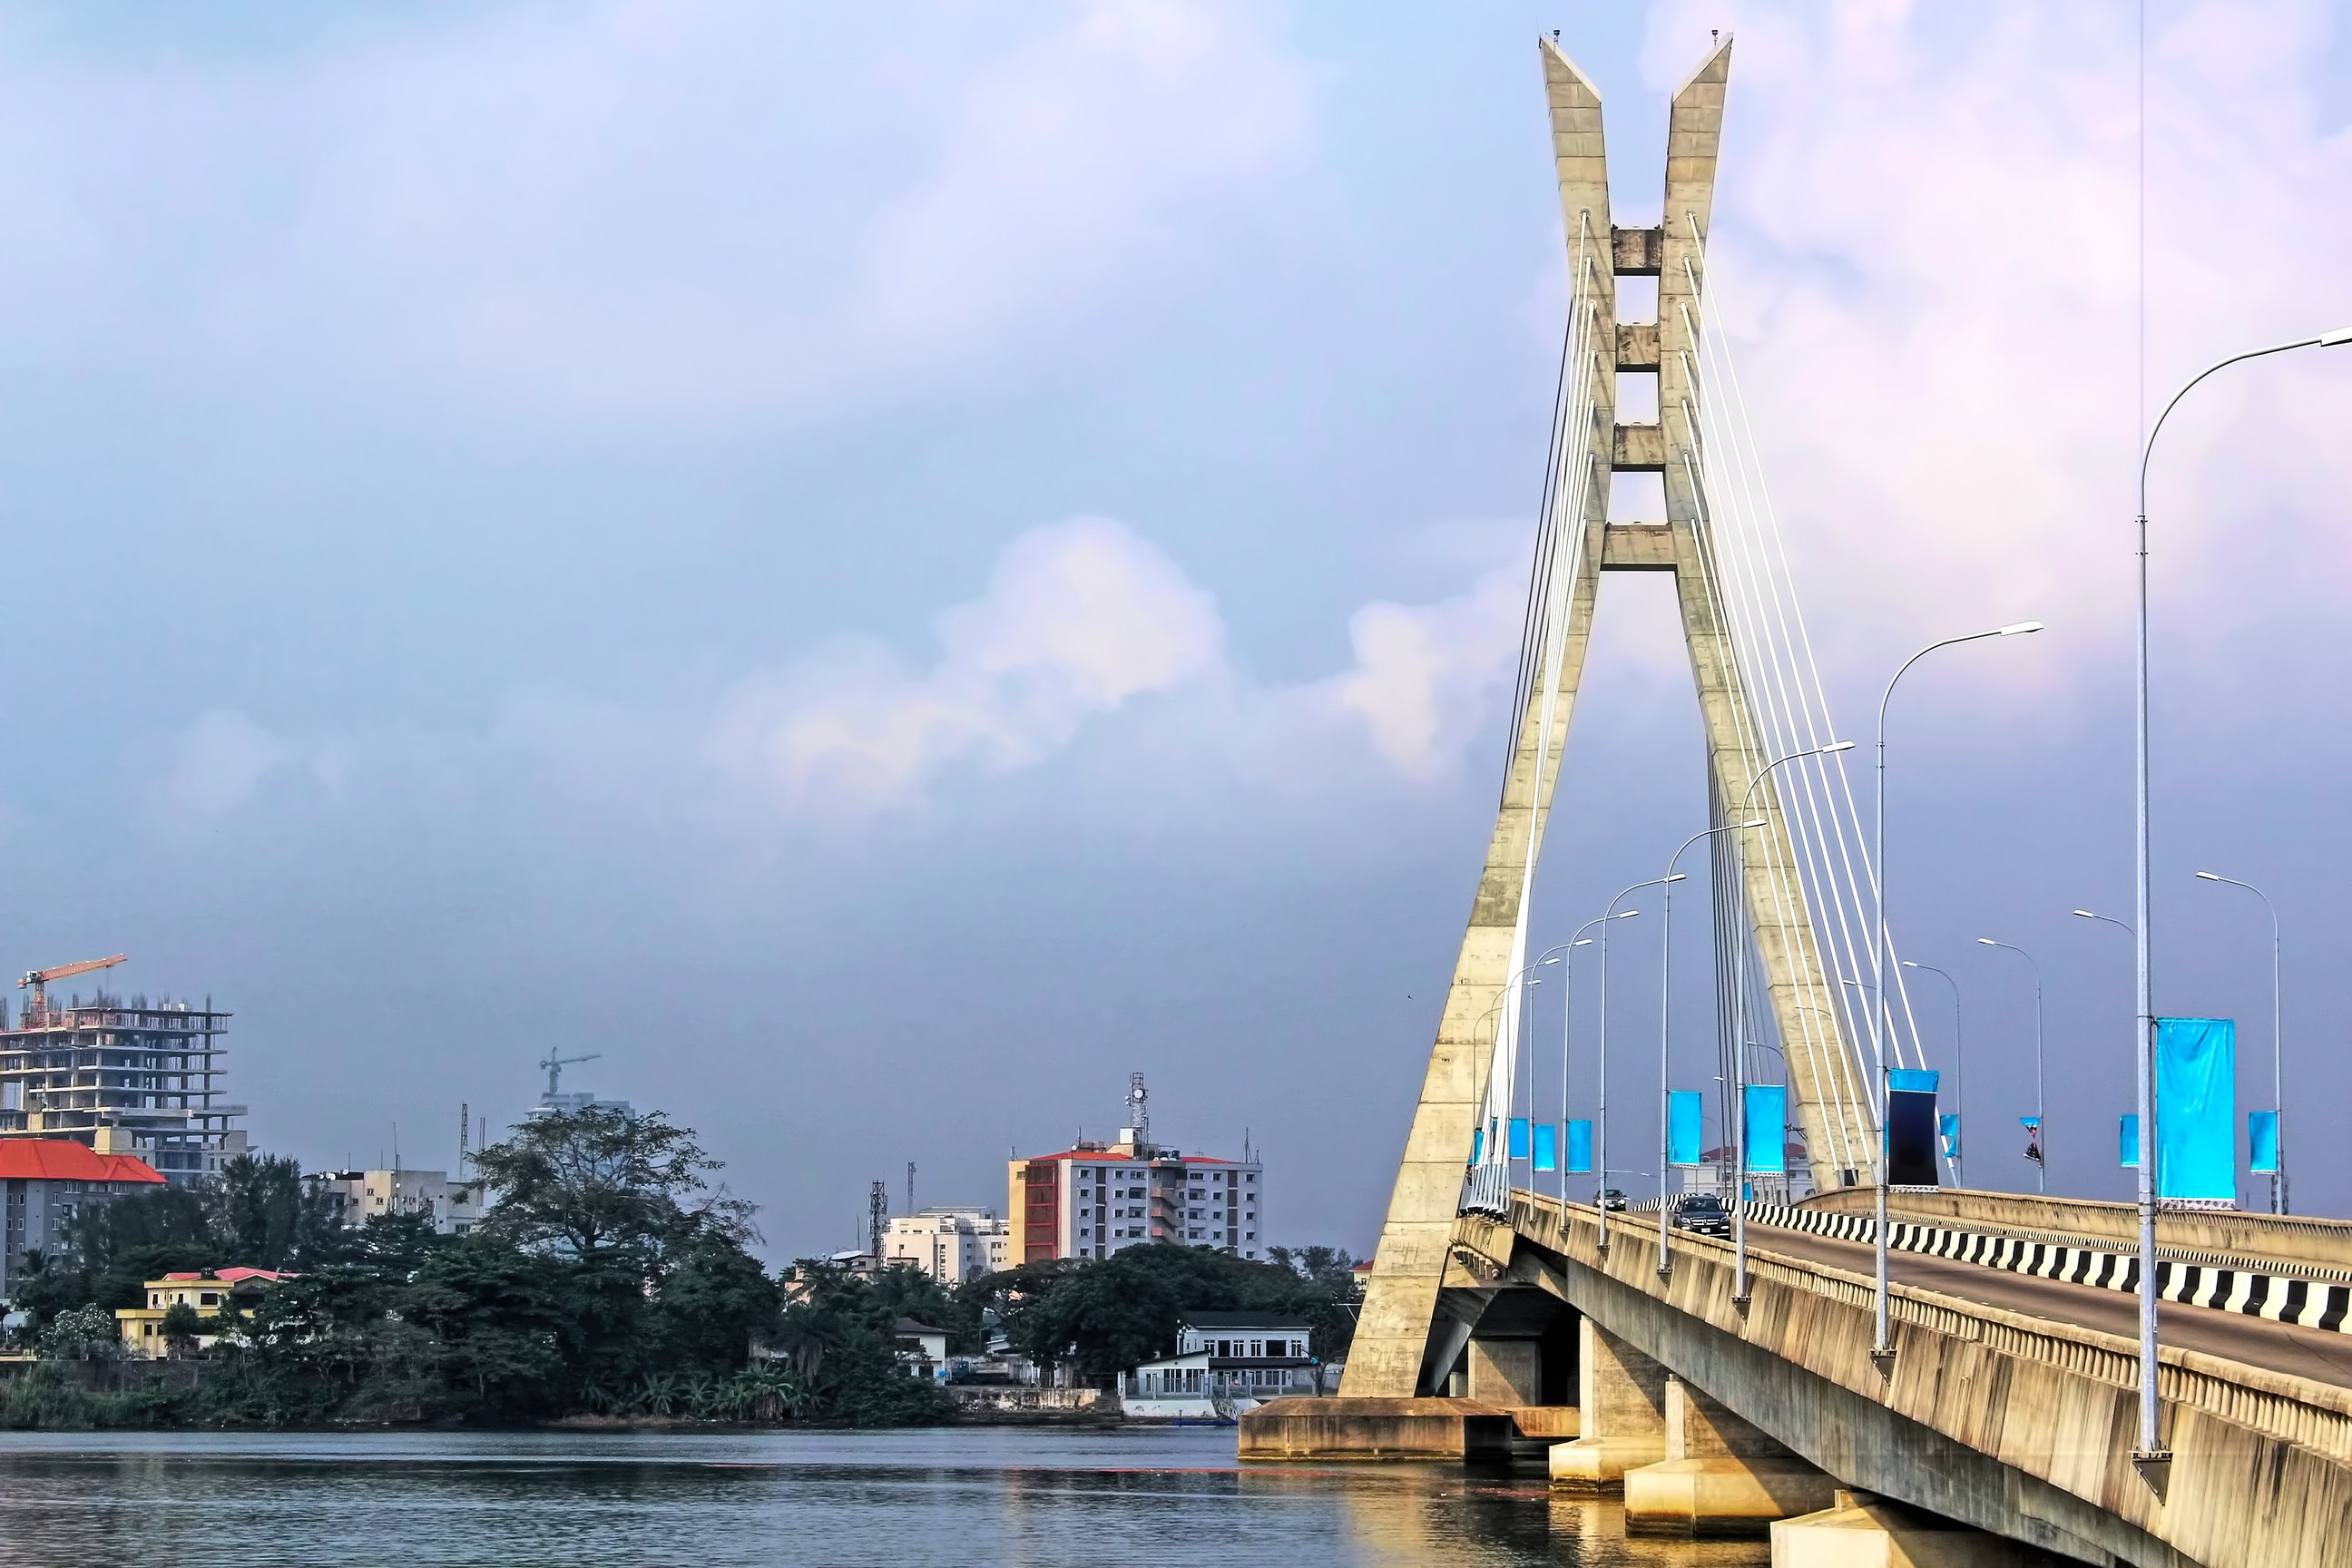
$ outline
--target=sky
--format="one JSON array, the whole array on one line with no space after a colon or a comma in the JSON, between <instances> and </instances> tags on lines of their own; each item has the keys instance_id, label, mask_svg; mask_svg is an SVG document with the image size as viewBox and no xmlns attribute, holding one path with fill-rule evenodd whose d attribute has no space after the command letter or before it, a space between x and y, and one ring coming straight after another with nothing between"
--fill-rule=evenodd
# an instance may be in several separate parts
<instances>
[{"instance_id":1,"label":"sky","mask_svg":"<svg viewBox=\"0 0 2352 1568\"><path fill-rule=\"evenodd\" d=\"M1972 939L2021 943L2043 973L2053 1191L2120 1198L2113 1122L2130 1098L2130 943L2070 910L2130 912L2132 527L2137 434L2172 388L2220 354L2352 322L2352 43L2338 6L2148 4L2143 152L2138 10L2127 5L1327 5L1189 1L856 8L698 0L373 6L0 5L0 516L13 570L0 696L16 740L0 772L0 950L20 969L124 951L123 990L210 997L236 1015L228 1082L261 1147L331 1163L453 1164L460 1104L502 1126L532 1103L544 1055L589 1056L563 1079L696 1127L780 1258L855 1244L873 1179L922 1204L1002 1204L1005 1158L1113 1131L1129 1071L1146 1071L1160 1142L1267 1161L1270 1239L1371 1247L1490 827L1566 289L1535 39L1551 27L1603 92L1621 222L1656 213L1667 97L1721 28L1737 37L1710 266L1839 725L1863 740L1886 674L1927 640L2031 616L2048 631L1941 657L1906 679L1889 725L1889 860L1900 944L1960 982L1972 1184L2026 1184L2013 1118L2031 1110L2034 991L2022 963ZM2192 879L2208 867L2263 886L2283 926L2288 1151L2299 1210L2352 1214L2344 873L2352 357L2314 350L2223 373L2175 416L2151 472L2158 1007L2241 1019L2241 1105L2271 1105L2268 928L2253 896ZM1706 821L1698 720L1664 584L1609 579L1531 923L1555 942ZM1712 1070L1704 918L1676 919L1677 1070ZM1654 1043L1655 933L1631 924L1610 1027ZM1920 994L1931 1046L1951 1030L1949 1002ZM1655 1141L1638 1100L1615 1135Z\"/></svg>"}]
</instances>

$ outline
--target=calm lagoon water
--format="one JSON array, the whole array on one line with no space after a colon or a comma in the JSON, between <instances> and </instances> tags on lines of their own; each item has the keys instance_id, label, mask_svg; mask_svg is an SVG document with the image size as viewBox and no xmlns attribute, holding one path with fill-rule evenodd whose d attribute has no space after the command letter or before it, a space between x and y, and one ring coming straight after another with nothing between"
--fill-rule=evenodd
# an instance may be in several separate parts
<instances>
[{"instance_id":1,"label":"calm lagoon water","mask_svg":"<svg viewBox=\"0 0 2352 1568\"><path fill-rule=\"evenodd\" d=\"M870 1434L411 1434L380 1435L43 1434L0 1436L0 1564L141 1561L192 1568L388 1563L415 1568L479 1564L841 1564L1116 1563L1172 1568L1325 1564L1578 1564L1591 1568L1761 1568L1769 1559L1763 1543L1625 1539L1614 1503L1551 1498L1539 1473L1465 1472L1457 1467L1240 1467L1230 1428L1086 1432L978 1428Z\"/></svg>"}]
</instances>

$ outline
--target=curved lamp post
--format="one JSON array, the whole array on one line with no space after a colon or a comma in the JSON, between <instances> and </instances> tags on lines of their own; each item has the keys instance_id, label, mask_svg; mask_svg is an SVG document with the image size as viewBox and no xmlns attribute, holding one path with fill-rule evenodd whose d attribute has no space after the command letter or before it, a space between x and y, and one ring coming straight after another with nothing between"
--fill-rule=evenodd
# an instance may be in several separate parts
<instances>
[{"instance_id":1,"label":"curved lamp post","mask_svg":"<svg viewBox=\"0 0 2352 1568\"><path fill-rule=\"evenodd\" d=\"M2277 1122L2274 1136L2275 1170L2272 1173L2273 1213L2282 1215L2290 1214L2284 1133L2283 1034L2280 980L2280 928L2275 906L2262 889L2248 882L2202 870L2196 872L2198 879L2241 888L2254 894L2263 903L2273 926L2273 1079Z\"/></svg>"},{"instance_id":2,"label":"curved lamp post","mask_svg":"<svg viewBox=\"0 0 2352 1568\"><path fill-rule=\"evenodd\" d=\"M1960 991L1954 977L1942 968L1904 959L1901 966L1935 973L1944 978L1952 992L1955 1005L1955 1114L1960 1117L1960 1134L1956 1137L1950 1160L1956 1186L1965 1188L1964 1169L1965 1107L1964 1037Z\"/></svg>"},{"instance_id":3,"label":"curved lamp post","mask_svg":"<svg viewBox=\"0 0 2352 1568\"><path fill-rule=\"evenodd\" d=\"M2042 1158L2037 1163L2037 1193L2046 1193L2046 1172L2048 1154L2046 1115L2044 1101L2043 1024L2043 994L2042 975L2037 962L2026 950L2014 944L1979 936L1979 944L2014 952L2024 958L2033 971L2035 984L2035 1021L2034 1049L2036 1089L2036 1124Z\"/></svg>"},{"instance_id":4,"label":"curved lamp post","mask_svg":"<svg viewBox=\"0 0 2352 1568\"><path fill-rule=\"evenodd\" d=\"M1605 908L1601 933L1601 1035L1597 1113L1599 1194L1597 1236L1600 1246L1606 1247L1608 1237L1608 1207L1606 1198L1610 1171L1607 1154L1607 1119L1606 1098L1608 1059L1608 985L1609 980L1608 939L1619 900L1643 888L1662 885L1667 879L1644 879L1623 889Z\"/></svg>"},{"instance_id":5,"label":"curved lamp post","mask_svg":"<svg viewBox=\"0 0 2352 1568\"><path fill-rule=\"evenodd\" d=\"M1669 1247L1670 1217L1670 1096L1671 917L1671 887L1685 876L1674 869L1683 853L1699 840L1738 828L1764 826L1760 820L1712 827L1688 837L1670 857L1668 873L1662 880L1662 979L1660 1049L1661 1164L1658 1175L1660 1200L1657 1272L1662 1278L1670 1272Z\"/></svg>"},{"instance_id":6,"label":"curved lamp post","mask_svg":"<svg viewBox=\"0 0 2352 1568\"><path fill-rule=\"evenodd\" d=\"M1892 1357L1889 1315L1886 1116L1887 1112L1886 1040L1891 1032L1891 1012L1885 983L1889 944L1888 894L1891 884L1885 856L1885 717L1895 686L1908 670L1934 651L1975 641L2039 632L2043 623L2026 621L1940 640L1919 649L1898 667L1885 687L1878 710L1876 740L1876 788L1874 865L1876 885L1873 977L1877 988L1874 1017L1874 1057L1879 1080L1878 1112L1880 1132L1875 1184L1874 1358L1883 1367Z\"/></svg>"},{"instance_id":7,"label":"curved lamp post","mask_svg":"<svg viewBox=\"0 0 2352 1568\"><path fill-rule=\"evenodd\" d=\"M2169 1462L2169 1452L2160 1447L2158 1392L2153 1076L2155 1038L2149 942L2151 913L2150 862L2149 616L2147 483L2155 443L2168 418L2189 391L2228 365L2303 348L2352 343L2352 326L2242 352L2213 363L2186 382L2165 405L2145 439L2138 473L2135 794L2136 814L2136 1033L2134 1051L2141 1147L2138 1171L2139 1242L2139 1430L2136 1461L2156 1466Z\"/></svg>"}]
</instances>

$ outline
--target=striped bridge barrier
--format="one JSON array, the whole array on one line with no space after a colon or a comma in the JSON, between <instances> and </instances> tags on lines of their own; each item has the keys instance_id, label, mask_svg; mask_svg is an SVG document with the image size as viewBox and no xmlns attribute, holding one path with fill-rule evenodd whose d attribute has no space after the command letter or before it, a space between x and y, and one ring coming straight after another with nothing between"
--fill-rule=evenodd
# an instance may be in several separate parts
<instances>
[{"instance_id":1,"label":"striped bridge barrier","mask_svg":"<svg viewBox=\"0 0 2352 1568\"><path fill-rule=\"evenodd\" d=\"M2158 1294L2164 1301L2208 1308L2334 1332L2352 1332L2352 1286L2243 1269L2159 1259L2157 1266ZM2010 1272L2126 1293L2136 1293L2140 1283L2137 1255L1895 1220L1889 1225L1889 1249L1936 1257ZM1874 1239L1874 1217L1751 1203L1744 1205L1750 1223L1865 1243Z\"/></svg>"}]
</instances>

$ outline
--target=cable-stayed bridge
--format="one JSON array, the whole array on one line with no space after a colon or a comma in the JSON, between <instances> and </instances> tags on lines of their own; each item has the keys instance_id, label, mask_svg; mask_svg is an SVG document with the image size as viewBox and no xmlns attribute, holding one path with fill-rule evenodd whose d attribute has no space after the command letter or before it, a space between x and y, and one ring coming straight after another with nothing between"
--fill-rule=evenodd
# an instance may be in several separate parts
<instances>
[{"instance_id":1,"label":"cable-stayed bridge","mask_svg":"<svg viewBox=\"0 0 2352 1568\"><path fill-rule=\"evenodd\" d=\"M1752 429L1706 257L1732 43L1723 38L1672 100L1664 205L1654 226L1613 221L1598 92L1553 40L1539 40L1571 286L1503 787L1489 847L1397 1176L1339 1398L1271 1404L1244 1422L1243 1453L1260 1458L1543 1452L1558 1484L1624 1489L1630 1517L1695 1527L1773 1523L1776 1564L1859 1562L2323 1564L2352 1558L2352 1226L2230 1214L2168 1214L2158 1228L2160 1453L2137 1442L2141 1368L2133 1312L2140 1260L2116 1205L1885 1186L1882 1130L1889 1070L1927 1068ZM1551 1078L1526 1018L1526 980L1563 950L1529 953L1529 902L1602 584L1618 571L1671 573L1706 734L1710 818L1684 846L1712 879L1721 1081L1780 1085L1817 1195L1798 1206L1747 1207L1736 1242L1576 1202L1564 1176L1542 1193L1510 1128L1549 1122ZM1654 474L1664 516L1612 516L1615 475ZM1654 319L1622 318L1623 279L1654 279ZM1884 1288L1874 1278L1879 1202L1891 1209ZM1597 1114L1601 1184L1612 1169L1604 1100ZM1675 887L1664 872L1649 891L1664 913ZM1655 418L1626 417L1652 384ZM1604 943L1614 905L1587 923Z\"/></svg>"}]
</instances>

